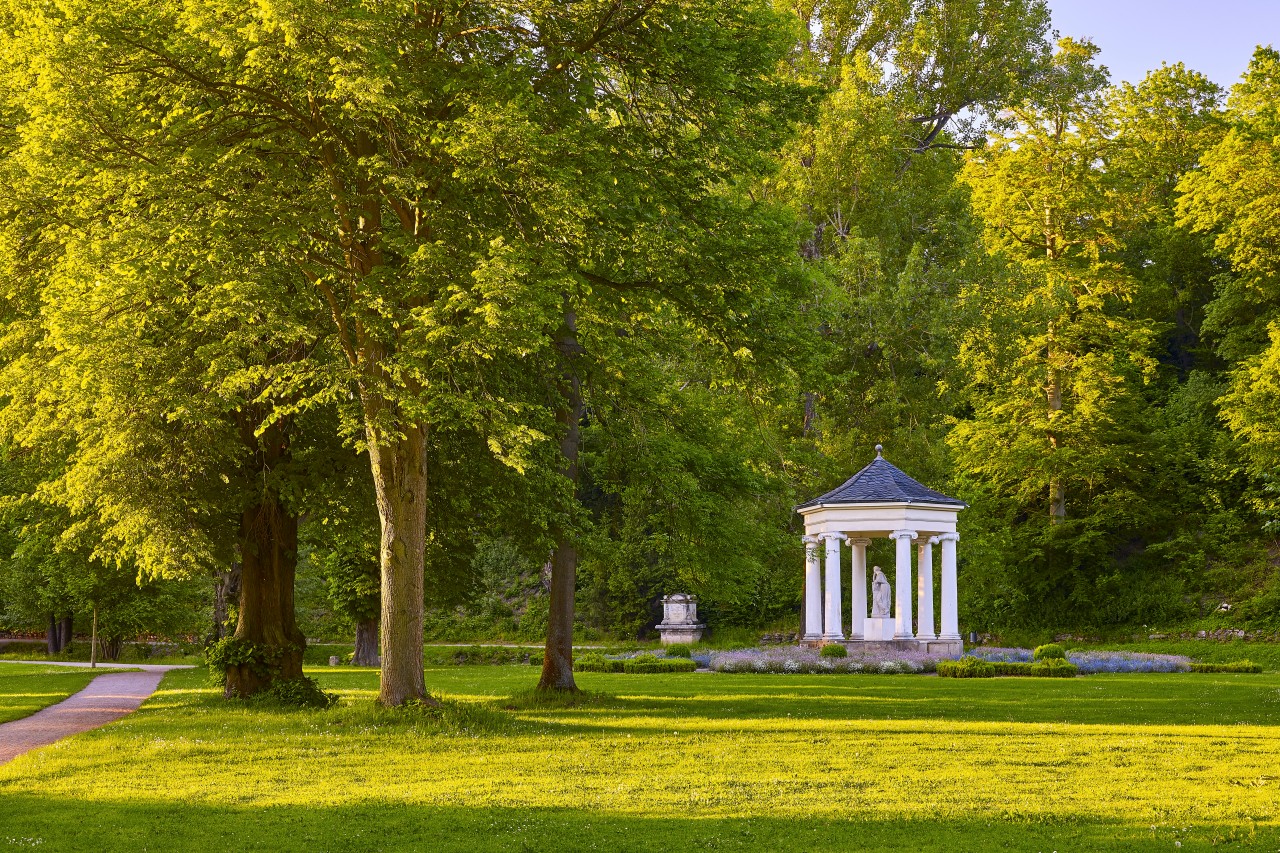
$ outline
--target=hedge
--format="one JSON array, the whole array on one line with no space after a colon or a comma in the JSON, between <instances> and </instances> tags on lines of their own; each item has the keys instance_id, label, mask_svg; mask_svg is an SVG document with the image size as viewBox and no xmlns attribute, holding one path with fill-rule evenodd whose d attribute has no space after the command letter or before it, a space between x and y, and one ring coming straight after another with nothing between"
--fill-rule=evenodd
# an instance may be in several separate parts
<instances>
[{"instance_id":1,"label":"hedge","mask_svg":"<svg viewBox=\"0 0 1280 853\"><path fill-rule=\"evenodd\" d=\"M658 673L693 672L697 667L697 663L691 659L681 658L657 658L651 655L642 655L632 659L621 661L623 673Z\"/></svg>"},{"instance_id":2,"label":"hedge","mask_svg":"<svg viewBox=\"0 0 1280 853\"><path fill-rule=\"evenodd\" d=\"M624 661L606 658L599 654L587 654L579 657L575 660L574 667L575 671L584 672L606 672L613 673L622 672Z\"/></svg>"},{"instance_id":3,"label":"hedge","mask_svg":"<svg viewBox=\"0 0 1280 853\"><path fill-rule=\"evenodd\" d=\"M1225 663L1191 663L1191 672L1208 673L1262 673L1263 667L1246 659Z\"/></svg>"},{"instance_id":4,"label":"hedge","mask_svg":"<svg viewBox=\"0 0 1280 853\"><path fill-rule=\"evenodd\" d=\"M1031 670L1033 664L1029 662L1015 662L993 661L992 665L995 669L995 675L1005 677L1032 676L1033 674Z\"/></svg>"},{"instance_id":5,"label":"hedge","mask_svg":"<svg viewBox=\"0 0 1280 853\"><path fill-rule=\"evenodd\" d=\"M1038 662L1030 664L1030 675L1037 677L1061 677L1070 678L1079 675L1079 669L1076 665L1059 658L1045 658Z\"/></svg>"},{"instance_id":6,"label":"hedge","mask_svg":"<svg viewBox=\"0 0 1280 853\"><path fill-rule=\"evenodd\" d=\"M956 661L944 660L938 661L936 666L939 677L958 678L985 678L994 677L996 673L995 667L992 663L973 657L964 657Z\"/></svg>"}]
</instances>

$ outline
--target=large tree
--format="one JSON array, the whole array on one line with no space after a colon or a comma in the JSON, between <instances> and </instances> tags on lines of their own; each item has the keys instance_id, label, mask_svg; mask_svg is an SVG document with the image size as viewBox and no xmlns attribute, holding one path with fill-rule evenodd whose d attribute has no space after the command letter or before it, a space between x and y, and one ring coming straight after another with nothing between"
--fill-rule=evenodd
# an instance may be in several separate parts
<instances>
[{"instance_id":1,"label":"large tree","mask_svg":"<svg viewBox=\"0 0 1280 853\"><path fill-rule=\"evenodd\" d=\"M1245 449L1251 472L1264 486L1257 502L1271 514L1280 506L1280 485L1276 473L1280 457L1280 434L1275 413L1280 409L1280 384L1276 378L1276 366L1280 361L1280 257L1275 238L1276 223L1280 218L1280 52L1275 48L1258 48L1242 81L1231 90L1225 117L1229 129L1220 142L1202 156L1200 168L1182 177L1180 208L1182 225L1211 237L1216 256L1231 266L1215 277L1216 290L1206 312L1205 333L1216 343L1218 355L1232 365L1228 392L1221 398L1222 416Z\"/></svg>"},{"instance_id":2,"label":"large tree","mask_svg":"<svg viewBox=\"0 0 1280 853\"><path fill-rule=\"evenodd\" d=\"M75 189L101 202L104 220L125 214L94 178L104 161L120 173L165 171L179 196L161 211L173 229L184 222L183 210L201 210L202 228L264 242L326 305L331 338L344 363L318 389L298 382L299 405L356 390L381 521L382 703L393 704L426 696L420 657L430 434L440 422L483 421L500 453L511 455L537 439L510 401L489 393L485 377L500 354L538 351L565 316L565 297L594 286L588 274L636 291L685 284L669 267L690 264L679 214L712 198L715 186L747 165L778 129L778 89L768 78L786 43L773 15L757 4L619 2L428 7L408 2L342 7L303 1L281 10L210 0L193 3L71 4L20 11L7 58L31 83L31 108L54 156L65 158L87 177ZM226 303L233 304L245 283L226 274ZM642 263L663 252L667 271Z\"/></svg>"}]
</instances>

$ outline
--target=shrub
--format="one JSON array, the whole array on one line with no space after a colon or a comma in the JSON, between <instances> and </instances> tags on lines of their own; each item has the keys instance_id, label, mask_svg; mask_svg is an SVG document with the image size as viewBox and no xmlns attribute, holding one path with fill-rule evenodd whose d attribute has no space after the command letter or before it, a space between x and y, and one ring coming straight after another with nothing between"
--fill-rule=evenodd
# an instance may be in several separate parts
<instances>
[{"instance_id":1,"label":"shrub","mask_svg":"<svg viewBox=\"0 0 1280 853\"><path fill-rule=\"evenodd\" d=\"M682 658L666 658L660 659L652 655L642 655L629 660L621 661L623 673L656 673L691 672L695 670L697 665L693 660Z\"/></svg>"},{"instance_id":2,"label":"shrub","mask_svg":"<svg viewBox=\"0 0 1280 853\"><path fill-rule=\"evenodd\" d=\"M994 677L996 673L995 664L972 657L964 657L956 661L945 660L937 661L937 672L939 676L953 678L985 678Z\"/></svg>"},{"instance_id":3,"label":"shrub","mask_svg":"<svg viewBox=\"0 0 1280 853\"><path fill-rule=\"evenodd\" d=\"M606 658L597 652L580 656L574 662L574 671L585 672L623 672L623 661Z\"/></svg>"},{"instance_id":4,"label":"shrub","mask_svg":"<svg viewBox=\"0 0 1280 853\"><path fill-rule=\"evenodd\" d=\"M338 695L323 691L316 680L306 676L294 679L276 680L269 689L252 697L251 701L257 704L272 704L290 708L308 708L325 709L337 703Z\"/></svg>"},{"instance_id":5,"label":"shrub","mask_svg":"<svg viewBox=\"0 0 1280 853\"><path fill-rule=\"evenodd\" d=\"M848 656L847 649L841 644L833 643L822 646L820 650L820 656L824 658L844 658Z\"/></svg>"},{"instance_id":6,"label":"shrub","mask_svg":"<svg viewBox=\"0 0 1280 853\"><path fill-rule=\"evenodd\" d=\"M1029 666L1030 675L1038 677L1074 677L1079 674L1079 667L1061 658L1045 658Z\"/></svg>"},{"instance_id":7,"label":"shrub","mask_svg":"<svg viewBox=\"0 0 1280 853\"><path fill-rule=\"evenodd\" d=\"M1263 667L1246 659L1225 663L1191 663L1191 672L1210 673L1262 673Z\"/></svg>"},{"instance_id":8,"label":"shrub","mask_svg":"<svg viewBox=\"0 0 1280 853\"><path fill-rule=\"evenodd\" d=\"M678 643L674 643L664 647L665 653L667 657L691 658L692 652L691 648L688 644Z\"/></svg>"},{"instance_id":9,"label":"shrub","mask_svg":"<svg viewBox=\"0 0 1280 853\"><path fill-rule=\"evenodd\" d=\"M1027 662L1016 662L994 661L991 664L994 668L996 676L1004 676L1008 677L1019 676L1031 676L1033 663Z\"/></svg>"},{"instance_id":10,"label":"shrub","mask_svg":"<svg viewBox=\"0 0 1280 853\"><path fill-rule=\"evenodd\" d=\"M1033 661L1040 661L1052 659L1058 659L1065 660L1067 656L1066 651L1063 646L1055 643L1040 645L1034 649L1033 656Z\"/></svg>"}]
</instances>

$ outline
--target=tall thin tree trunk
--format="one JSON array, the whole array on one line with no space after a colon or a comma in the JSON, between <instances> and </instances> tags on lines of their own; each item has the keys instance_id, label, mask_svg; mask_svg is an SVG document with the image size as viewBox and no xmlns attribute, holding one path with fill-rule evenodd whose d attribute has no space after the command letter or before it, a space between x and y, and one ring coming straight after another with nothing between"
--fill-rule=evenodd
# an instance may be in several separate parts
<instances>
[{"instance_id":1,"label":"tall thin tree trunk","mask_svg":"<svg viewBox=\"0 0 1280 853\"><path fill-rule=\"evenodd\" d=\"M254 644L262 656L253 662L227 667L225 695L247 697L268 688L276 681L301 678L305 638L296 624L294 601L298 530L298 517L285 508L274 490L264 486L258 502L242 511L239 530L240 572L239 612L234 638ZM253 419L246 418L242 431L244 439L256 446L255 469L265 474L290 460L287 427L278 423L268 428L260 438L253 438Z\"/></svg>"},{"instance_id":2,"label":"tall thin tree trunk","mask_svg":"<svg viewBox=\"0 0 1280 853\"><path fill-rule=\"evenodd\" d=\"M551 576L548 633L538 690L578 691L573 674L573 633L577 554L570 522L561 525L551 559ZM580 423L583 411L581 383L574 364L581 349L576 337L576 316L566 296L564 321L555 343L565 363L560 385L563 404L557 413L557 421L562 430L561 453L564 465L560 473L569 480L575 503L579 478L578 461L580 442Z\"/></svg>"},{"instance_id":3,"label":"tall thin tree trunk","mask_svg":"<svg viewBox=\"0 0 1280 853\"><path fill-rule=\"evenodd\" d=\"M1053 427L1056 416L1062 412L1062 394L1061 379L1058 369L1054 364L1055 353L1054 344L1055 324L1051 322L1049 328L1048 379L1046 392L1049 411L1049 440L1052 452L1055 456L1059 446L1059 438ZM1057 468L1059 461L1055 458L1051 462L1052 473L1049 486L1050 520L1051 525L1061 524L1066 519L1065 490L1061 476Z\"/></svg>"},{"instance_id":4,"label":"tall thin tree trunk","mask_svg":"<svg viewBox=\"0 0 1280 853\"><path fill-rule=\"evenodd\" d=\"M381 524L381 683L379 702L387 706L398 706L409 700L432 702L426 693L423 659L425 546L427 482L425 422L415 421L402 426L402 436L388 436L377 419L378 409L366 399L368 445Z\"/></svg>"},{"instance_id":5,"label":"tall thin tree trunk","mask_svg":"<svg viewBox=\"0 0 1280 853\"><path fill-rule=\"evenodd\" d=\"M379 645L378 616L373 616L358 622L356 626L354 652L352 663L357 666L379 666Z\"/></svg>"},{"instance_id":6,"label":"tall thin tree trunk","mask_svg":"<svg viewBox=\"0 0 1280 853\"><path fill-rule=\"evenodd\" d=\"M52 656L56 654L61 650L59 628L59 624L54 613L49 613L48 618L47 634L46 636L48 655Z\"/></svg>"}]
</instances>

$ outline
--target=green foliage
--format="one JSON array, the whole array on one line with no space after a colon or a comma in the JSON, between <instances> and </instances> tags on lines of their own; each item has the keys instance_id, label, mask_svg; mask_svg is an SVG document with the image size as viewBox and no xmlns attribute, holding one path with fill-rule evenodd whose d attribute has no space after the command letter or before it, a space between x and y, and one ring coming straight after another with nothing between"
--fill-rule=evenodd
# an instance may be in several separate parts
<instances>
[{"instance_id":1,"label":"green foliage","mask_svg":"<svg viewBox=\"0 0 1280 853\"><path fill-rule=\"evenodd\" d=\"M937 672L940 677L951 678L990 678L996 676L996 668L992 663L970 656L966 656L954 661L946 660L937 662Z\"/></svg>"},{"instance_id":2,"label":"green foliage","mask_svg":"<svg viewBox=\"0 0 1280 853\"><path fill-rule=\"evenodd\" d=\"M1001 677L1009 677L1032 676L1032 663L1017 662L991 661L994 668L994 675Z\"/></svg>"},{"instance_id":3,"label":"green foliage","mask_svg":"<svg viewBox=\"0 0 1280 853\"><path fill-rule=\"evenodd\" d=\"M424 650L424 663L428 666L473 665L501 665L528 664L541 667L543 650L537 647L477 646L454 648L428 645Z\"/></svg>"},{"instance_id":4,"label":"green foliage","mask_svg":"<svg viewBox=\"0 0 1280 853\"><path fill-rule=\"evenodd\" d=\"M1051 659L1066 659L1066 651L1064 647L1055 643L1051 643L1038 646L1033 650L1033 661L1039 661Z\"/></svg>"},{"instance_id":5,"label":"green foliage","mask_svg":"<svg viewBox=\"0 0 1280 853\"><path fill-rule=\"evenodd\" d=\"M1077 666L1068 662L1063 658L1051 657L1032 663L1029 670L1030 675L1038 677L1052 677L1071 678L1077 676L1079 671Z\"/></svg>"},{"instance_id":6,"label":"green foliage","mask_svg":"<svg viewBox=\"0 0 1280 853\"><path fill-rule=\"evenodd\" d=\"M667 657L691 658L692 650L688 644L680 643L672 643L663 647L665 653Z\"/></svg>"},{"instance_id":7,"label":"green foliage","mask_svg":"<svg viewBox=\"0 0 1280 853\"><path fill-rule=\"evenodd\" d=\"M231 668L248 666L251 672L260 678L265 678L278 671L282 657L286 654L299 650L294 647L253 642L232 636L227 637L210 644L206 649L205 657L209 670L209 676L214 683L226 684L226 671Z\"/></svg>"},{"instance_id":8,"label":"green foliage","mask_svg":"<svg viewBox=\"0 0 1280 853\"><path fill-rule=\"evenodd\" d=\"M294 679L278 679L273 682L270 688L257 694L249 700L251 704L300 709L326 709L338 703L339 699L336 693L324 691L314 678L305 676Z\"/></svg>"},{"instance_id":9,"label":"green foliage","mask_svg":"<svg viewBox=\"0 0 1280 853\"><path fill-rule=\"evenodd\" d=\"M576 656L574 662L574 670L581 672L623 672L624 660L607 658L597 653L590 653Z\"/></svg>"},{"instance_id":10,"label":"green foliage","mask_svg":"<svg viewBox=\"0 0 1280 853\"><path fill-rule=\"evenodd\" d=\"M830 643L823 646L819 653L821 657L828 658L844 658L848 656L848 652L843 645L835 643Z\"/></svg>"},{"instance_id":11,"label":"green foliage","mask_svg":"<svg viewBox=\"0 0 1280 853\"><path fill-rule=\"evenodd\" d=\"M679 658L657 658L649 653L621 661L623 673L635 674L693 672L697 667L697 663L691 659Z\"/></svg>"},{"instance_id":12,"label":"green foliage","mask_svg":"<svg viewBox=\"0 0 1280 853\"><path fill-rule=\"evenodd\" d=\"M1260 673L1264 670L1261 665L1245 659L1223 663L1191 663L1191 672L1206 673Z\"/></svg>"}]
</instances>

